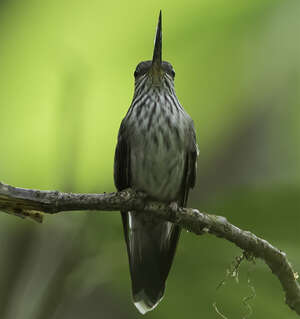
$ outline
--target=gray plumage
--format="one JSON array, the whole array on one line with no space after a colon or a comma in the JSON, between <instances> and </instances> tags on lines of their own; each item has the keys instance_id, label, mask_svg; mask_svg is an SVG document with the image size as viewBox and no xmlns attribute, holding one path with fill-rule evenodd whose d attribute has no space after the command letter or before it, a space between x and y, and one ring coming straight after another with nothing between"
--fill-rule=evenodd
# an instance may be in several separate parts
<instances>
[{"instance_id":1,"label":"gray plumage","mask_svg":"<svg viewBox=\"0 0 300 319\"><path fill-rule=\"evenodd\" d=\"M135 73L135 89L132 103L126 115L121 124L115 156L114 176L117 189L121 190L130 187L145 192L150 198L168 203L175 202L182 206L186 205L189 189L195 185L196 170L197 147L193 121L180 104L174 91L174 79L175 73L170 63L161 60L161 13L160 15L156 37L155 47L152 61L141 62L137 67ZM141 313L151 310L156 306L163 296L165 286L165 282L171 266L180 233L180 228L172 223L159 220L144 212L121 212L129 259L134 303Z\"/></svg>"}]
</instances>

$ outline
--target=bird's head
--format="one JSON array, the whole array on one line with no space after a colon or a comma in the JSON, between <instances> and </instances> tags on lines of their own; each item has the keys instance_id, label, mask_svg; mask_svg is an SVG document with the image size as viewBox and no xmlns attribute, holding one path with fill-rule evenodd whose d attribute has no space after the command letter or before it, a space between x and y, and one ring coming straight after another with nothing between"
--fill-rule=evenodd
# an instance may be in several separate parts
<instances>
[{"instance_id":1,"label":"bird's head","mask_svg":"<svg viewBox=\"0 0 300 319\"><path fill-rule=\"evenodd\" d=\"M175 75L175 71L170 63L162 60L162 22L161 11L160 11L155 40L153 55L152 61L143 61L138 64L134 73L136 84L138 84L141 80L145 79L151 86L155 86L159 87L163 86L166 80L167 80L173 84L174 79Z\"/></svg>"}]
</instances>

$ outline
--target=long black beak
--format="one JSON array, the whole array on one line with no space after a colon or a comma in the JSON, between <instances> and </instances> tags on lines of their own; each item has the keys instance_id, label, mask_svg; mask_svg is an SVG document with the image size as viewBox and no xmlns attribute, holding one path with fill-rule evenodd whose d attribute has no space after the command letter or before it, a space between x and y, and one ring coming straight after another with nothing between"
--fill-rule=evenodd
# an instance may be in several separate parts
<instances>
[{"instance_id":1,"label":"long black beak","mask_svg":"<svg viewBox=\"0 0 300 319\"><path fill-rule=\"evenodd\" d=\"M151 69L153 78L156 82L160 80L161 71L162 57L162 17L161 12L160 10L159 16L156 34L154 48L153 54L152 65Z\"/></svg>"},{"instance_id":2,"label":"long black beak","mask_svg":"<svg viewBox=\"0 0 300 319\"><path fill-rule=\"evenodd\" d=\"M162 26L161 22L162 22L161 12L160 10L156 34L155 41L154 50L153 54L152 65L158 64L156 65L159 66L160 66L162 61Z\"/></svg>"}]
</instances>

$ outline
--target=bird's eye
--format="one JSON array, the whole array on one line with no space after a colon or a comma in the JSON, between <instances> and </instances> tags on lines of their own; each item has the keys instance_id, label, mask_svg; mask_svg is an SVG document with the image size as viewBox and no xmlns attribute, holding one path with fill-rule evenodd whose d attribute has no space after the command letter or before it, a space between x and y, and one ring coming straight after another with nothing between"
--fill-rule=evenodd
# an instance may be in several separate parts
<instances>
[{"instance_id":1,"label":"bird's eye","mask_svg":"<svg viewBox=\"0 0 300 319\"><path fill-rule=\"evenodd\" d=\"M166 73L171 77L174 79L175 75L175 73L174 69L170 68L166 70Z\"/></svg>"},{"instance_id":2,"label":"bird's eye","mask_svg":"<svg viewBox=\"0 0 300 319\"><path fill-rule=\"evenodd\" d=\"M150 68L152 63L150 62L152 61L145 61L140 63L139 63L136 68L134 73L134 77L137 78L141 77L142 76L148 72Z\"/></svg>"}]
</instances>

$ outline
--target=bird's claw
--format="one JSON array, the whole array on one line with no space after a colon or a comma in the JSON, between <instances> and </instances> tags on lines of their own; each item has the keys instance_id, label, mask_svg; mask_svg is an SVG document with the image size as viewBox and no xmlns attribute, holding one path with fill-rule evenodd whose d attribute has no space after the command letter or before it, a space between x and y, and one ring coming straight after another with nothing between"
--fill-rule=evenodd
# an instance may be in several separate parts
<instances>
[{"instance_id":1,"label":"bird's claw","mask_svg":"<svg viewBox=\"0 0 300 319\"><path fill-rule=\"evenodd\" d=\"M175 201L174 201L170 203L169 206L170 210L173 212L179 211L178 210L179 206L177 202Z\"/></svg>"}]
</instances>

